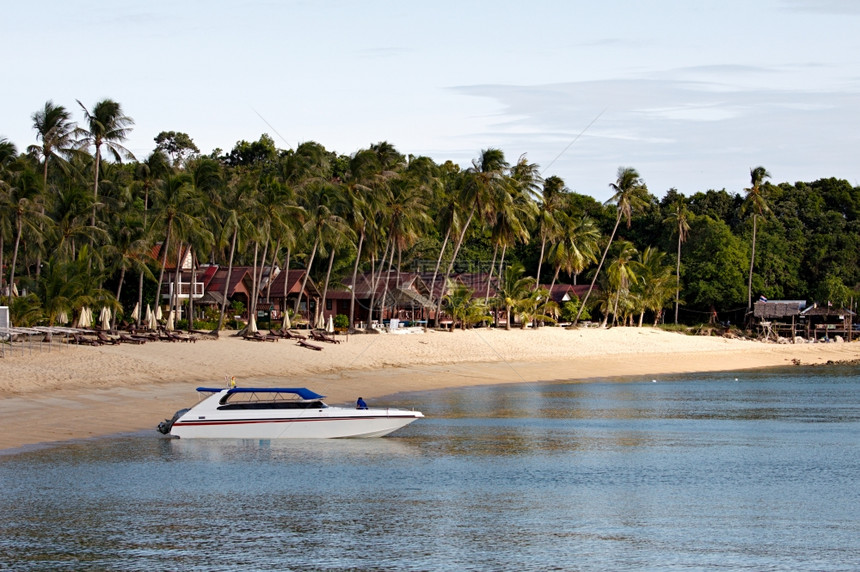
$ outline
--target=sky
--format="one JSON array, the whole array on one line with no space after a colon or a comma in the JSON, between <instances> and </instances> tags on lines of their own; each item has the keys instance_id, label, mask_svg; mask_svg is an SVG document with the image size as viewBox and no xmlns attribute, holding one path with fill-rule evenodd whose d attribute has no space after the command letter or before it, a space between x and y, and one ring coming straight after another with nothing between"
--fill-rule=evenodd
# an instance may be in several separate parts
<instances>
[{"instance_id":1,"label":"sky","mask_svg":"<svg viewBox=\"0 0 860 572\"><path fill-rule=\"evenodd\" d=\"M311 140L347 156L378 141L389 141L401 152L469 166L484 148L499 148L512 164L522 155L540 166L543 176L560 176L571 190L607 201L619 167L634 167L657 198L673 187L687 196L711 189L743 193L752 167L765 166L777 184L837 177L860 187L860 2L849 0L737 0L562 1L380 0L150 0L146 1L46 0L39 2L4 2L0 26L4 49L0 95L0 132L21 150L37 142L31 116L49 100L66 107L83 124L79 101L89 109L104 97L116 100L136 123L126 145L141 161L155 148L154 138L161 130L186 132L205 155L217 148L228 151L240 140L254 141L267 132L283 150Z\"/></svg>"}]
</instances>

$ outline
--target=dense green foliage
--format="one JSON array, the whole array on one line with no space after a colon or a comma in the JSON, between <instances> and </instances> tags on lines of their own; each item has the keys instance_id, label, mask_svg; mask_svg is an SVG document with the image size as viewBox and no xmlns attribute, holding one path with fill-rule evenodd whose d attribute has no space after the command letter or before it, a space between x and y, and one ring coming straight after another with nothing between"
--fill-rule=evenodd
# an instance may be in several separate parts
<instances>
[{"instance_id":1,"label":"dense green foliage","mask_svg":"<svg viewBox=\"0 0 860 572\"><path fill-rule=\"evenodd\" d=\"M21 152L9 141L0 138L0 287L18 325L59 323L87 306L109 306L127 317L135 303L153 304L163 281L167 253L191 245L199 260L218 264L307 268L322 293L360 271L421 270L444 282L460 272L485 272L500 278L499 297L489 301L480 287L474 291L454 285L435 303L463 327L509 315L521 322L549 323L589 317L624 324L664 321L701 322L716 313L741 323L751 301L760 296L851 304L860 278L860 189L838 179L773 184L763 166L750 169L751 186L740 193L706 189L687 198L670 188L661 199L652 194L636 170L625 166L606 182L615 195L606 205L568 190L561 178L544 174L524 157L510 162L499 148L480 151L469 168L404 154L385 141L346 156L309 141L289 150L278 149L268 134L253 142L240 141L229 151L201 155L189 134L161 131L149 158L132 158L122 145L134 124L117 102L105 100L83 110L83 128L73 122L71 112L50 102L33 114L34 143ZM594 284L585 303L548 304L547 284ZM154 244L169 243L160 259L152 256Z\"/></svg>"}]
</instances>

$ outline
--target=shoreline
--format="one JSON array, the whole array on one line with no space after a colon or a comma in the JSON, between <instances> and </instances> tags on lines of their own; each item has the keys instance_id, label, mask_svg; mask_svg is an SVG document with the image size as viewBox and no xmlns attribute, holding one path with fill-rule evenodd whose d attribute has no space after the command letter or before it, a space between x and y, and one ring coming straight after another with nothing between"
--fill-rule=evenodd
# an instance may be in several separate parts
<instances>
[{"instance_id":1,"label":"shoreline","mask_svg":"<svg viewBox=\"0 0 860 572\"><path fill-rule=\"evenodd\" d=\"M554 327L534 331L481 330L352 336L335 345L325 344L323 351L310 351L290 341L254 342L228 336L191 343L152 342L139 346L64 347L60 350L3 358L0 391L0 452L9 453L68 441L153 429L163 419L196 402L196 386L223 386L225 376L235 375L239 385L304 386L326 395L328 404L351 404L360 395L372 403L401 393L481 385L562 381L585 382L606 378L749 370L782 366L850 362L860 359L860 343L778 344L710 337L689 336L647 328L622 328L565 331ZM420 408L420 404L388 401L394 406Z\"/></svg>"}]
</instances>

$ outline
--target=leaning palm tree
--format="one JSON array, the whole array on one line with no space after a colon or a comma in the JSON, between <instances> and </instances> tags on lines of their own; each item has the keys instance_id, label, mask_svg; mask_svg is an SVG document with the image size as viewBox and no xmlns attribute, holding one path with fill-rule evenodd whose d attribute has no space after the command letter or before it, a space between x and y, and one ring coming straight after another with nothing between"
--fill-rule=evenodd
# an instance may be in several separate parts
<instances>
[{"instance_id":1,"label":"leaning palm tree","mask_svg":"<svg viewBox=\"0 0 860 572\"><path fill-rule=\"evenodd\" d=\"M674 317L674 323L678 325L680 282L681 246L686 240L690 227L689 221L690 217L690 213L683 198L679 196L673 205L672 210L663 222L672 225L678 234L676 272L675 312Z\"/></svg>"},{"instance_id":2,"label":"leaning palm tree","mask_svg":"<svg viewBox=\"0 0 860 572\"><path fill-rule=\"evenodd\" d=\"M747 194L743 204L743 211L752 210L753 222L753 228L750 263L748 282L748 313L752 307L752 279L754 266L757 229L757 221L759 217L763 217L766 213L770 211L762 186L765 179L771 177L771 174L761 165L750 170L751 187L744 190Z\"/></svg>"},{"instance_id":3,"label":"leaning palm tree","mask_svg":"<svg viewBox=\"0 0 860 572\"><path fill-rule=\"evenodd\" d=\"M113 156L117 162L121 162L122 158L134 159L133 154L121 144L128 136L134 123L133 119L125 115L120 104L110 99L105 99L96 103L91 112L78 100L79 105L83 109L87 125L87 129L79 128L75 131L80 137L78 144L80 148L94 147L94 179L93 194L94 202L98 201L100 163L102 155L102 146ZM95 215L96 211L94 206L91 225L95 226Z\"/></svg>"},{"instance_id":4,"label":"leaning palm tree","mask_svg":"<svg viewBox=\"0 0 860 572\"><path fill-rule=\"evenodd\" d=\"M640 177L638 172L634 168L626 167L619 167L616 182L609 184L614 193L607 203L615 203L617 214L614 227L588 290L574 321L575 326L578 322L586 305L613 241L622 217L626 219L628 228L630 228L632 212L644 206L646 201L647 187Z\"/></svg>"},{"instance_id":5,"label":"leaning palm tree","mask_svg":"<svg viewBox=\"0 0 860 572\"><path fill-rule=\"evenodd\" d=\"M459 251L464 241L467 230L475 216L484 221L493 218L492 197L496 195L509 183L507 173L509 165L505 160L502 150L490 148L482 151L480 157L472 161L472 165L467 171L465 176L461 181L459 202L469 213L466 217L461 229L445 274L444 284L448 284ZM442 297L440 297L436 309L437 322L441 311Z\"/></svg>"}]
</instances>

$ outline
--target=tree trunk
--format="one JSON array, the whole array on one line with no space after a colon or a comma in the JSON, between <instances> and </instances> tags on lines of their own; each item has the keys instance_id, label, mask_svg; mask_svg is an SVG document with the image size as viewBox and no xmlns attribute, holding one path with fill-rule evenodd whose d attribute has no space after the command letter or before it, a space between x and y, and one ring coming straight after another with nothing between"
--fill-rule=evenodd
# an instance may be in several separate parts
<instances>
[{"instance_id":1,"label":"tree trunk","mask_svg":"<svg viewBox=\"0 0 860 572\"><path fill-rule=\"evenodd\" d=\"M539 287L542 264L545 254L546 236L542 234L542 239L541 243L540 256L537 269L536 277L536 281L534 290L536 291Z\"/></svg>"},{"instance_id":2,"label":"tree trunk","mask_svg":"<svg viewBox=\"0 0 860 572\"><path fill-rule=\"evenodd\" d=\"M753 229L752 246L748 284L748 306L747 311L749 312L752 307L752 280L754 263L757 228L757 214L753 213Z\"/></svg>"},{"instance_id":3,"label":"tree trunk","mask_svg":"<svg viewBox=\"0 0 860 572\"><path fill-rule=\"evenodd\" d=\"M577 325L587 301L593 289L600 271L603 265L609 249L610 248L621 219L621 211L619 210L614 228L611 234L610 239L604 251L597 269L585 297L581 303L580 308L574 321L574 326Z\"/></svg>"},{"instance_id":4,"label":"tree trunk","mask_svg":"<svg viewBox=\"0 0 860 572\"><path fill-rule=\"evenodd\" d=\"M430 285L431 289L431 302L435 302L435 284L439 269L441 264L441 261L451 233L451 229L450 227L446 233L435 267L432 280ZM440 292L440 298L441 296L441 290Z\"/></svg>"},{"instance_id":5,"label":"tree trunk","mask_svg":"<svg viewBox=\"0 0 860 572\"><path fill-rule=\"evenodd\" d=\"M445 275L445 278L437 305L436 312L436 321L438 326L440 319L442 301L444 297L444 292L458 254L466 234L467 230L476 211L477 207L474 204L460 234Z\"/></svg>"},{"instance_id":6,"label":"tree trunk","mask_svg":"<svg viewBox=\"0 0 860 572\"><path fill-rule=\"evenodd\" d=\"M349 316L349 328L351 331L354 327L354 312L356 295L355 292L357 285L357 273L365 236L366 222L362 228L359 239L354 267L352 277L352 287L350 288L351 294Z\"/></svg>"},{"instance_id":7,"label":"tree trunk","mask_svg":"<svg viewBox=\"0 0 860 572\"><path fill-rule=\"evenodd\" d=\"M321 304L322 306L320 310L324 317L324 313L326 309L326 300L328 289L331 272L333 266L333 262L335 257L335 249L332 245L329 259L328 266L325 280L324 287L322 294Z\"/></svg>"},{"instance_id":8,"label":"tree trunk","mask_svg":"<svg viewBox=\"0 0 860 572\"><path fill-rule=\"evenodd\" d=\"M679 237L677 251L676 278L676 286L675 309L674 322L676 326L678 324L679 304L680 278L680 271L681 249L681 236L679 232Z\"/></svg>"},{"instance_id":9,"label":"tree trunk","mask_svg":"<svg viewBox=\"0 0 860 572\"><path fill-rule=\"evenodd\" d=\"M231 248L229 257L227 274L224 286L224 290L218 325L217 326L213 333L217 338L224 322L224 317L226 310L227 300L229 289L229 285L231 277L234 256L238 233L238 227L234 229L234 230L231 242Z\"/></svg>"},{"instance_id":10,"label":"tree trunk","mask_svg":"<svg viewBox=\"0 0 860 572\"><path fill-rule=\"evenodd\" d=\"M317 236L312 248L312 252L307 265L305 275L303 279L302 286L294 308L294 314L298 315L301 300L301 296L305 293L306 286L308 281L309 275L319 244L319 237ZM310 316L310 307L308 302L308 316Z\"/></svg>"}]
</instances>

